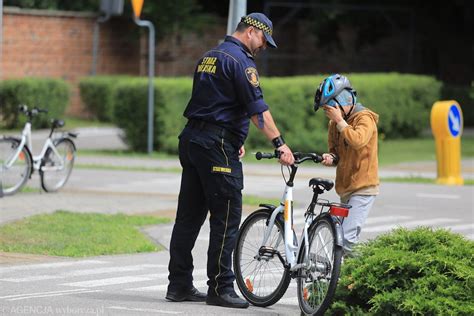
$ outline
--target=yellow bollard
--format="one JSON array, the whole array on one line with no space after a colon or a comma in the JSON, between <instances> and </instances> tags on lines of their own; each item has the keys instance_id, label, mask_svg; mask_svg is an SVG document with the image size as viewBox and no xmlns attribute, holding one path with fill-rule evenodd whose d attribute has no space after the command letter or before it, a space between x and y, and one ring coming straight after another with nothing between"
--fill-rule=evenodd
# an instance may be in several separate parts
<instances>
[{"instance_id":1,"label":"yellow bollard","mask_svg":"<svg viewBox=\"0 0 474 316\"><path fill-rule=\"evenodd\" d=\"M439 184L452 185L463 185L464 181L461 175L461 137L463 126L463 118L461 109L458 103L453 100L448 101L439 101L434 103L431 112L431 126L436 145L437 171L437 178L436 182Z\"/></svg>"}]
</instances>

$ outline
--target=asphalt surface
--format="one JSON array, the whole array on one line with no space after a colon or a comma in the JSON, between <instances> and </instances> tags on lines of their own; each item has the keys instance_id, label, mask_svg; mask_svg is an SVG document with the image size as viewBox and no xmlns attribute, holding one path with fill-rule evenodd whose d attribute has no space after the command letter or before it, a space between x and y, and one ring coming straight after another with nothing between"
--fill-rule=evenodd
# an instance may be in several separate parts
<instances>
[{"instance_id":1,"label":"asphalt surface","mask_svg":"<svg viewBox=\"0 0 474 316\"><path fill-rule=\"evenodd\" d=\"M166 250L155 253L110 256L76 259L6 253L0 253L0 315L29 314L60 315L217 315L298 315L299 311L294 280L283 298L274 306L267 308L250 307L246 311L207 306L202 303L169 303L164 298L167 282L167 265L170 253ZM180 181L179 164L176 160L140 158L125 158L81 155L81 148L125 148L117 130L83 129L77 143L79 150L75 168L66 187L58 193L49 194L39 191L39 179L35 175L27 184L33 191L0 199L0 224L6 223L36 214L49 213L59 210L108 213L151 214L174 218ZM474 240L474 188L470 186L446 186L387 182L381 184L381 195L377 198L361 238L367 240L399 226L414 228L419 226L444 227ZM245 182L244 194L279 200L284 184L278 162L250 163L244 162ZM312 177L334 178L334 169L308 163L301 166L294 188L296 230L302 226L302 215L312 194L306 183ZM206 290L206 254L209 230L207 222L202 229L193 252L195 260L195 284L202 292ZM424 162L413 164L403 164L380 169L380 176L413 176L436 177L436 162ZM143 232L156 242L168 248L172 224L144 227ZM464 178L474 178L474 160L465 160L462 169ZM332 190L324 196L330 200L338 200ZM111 166L120 167L119 170L111 170ZM123 166L132 170L121 170ZM244 216L252 210L246 209ZM158 167L165 171L157 172Z\"/></svg>"}]
</instances>

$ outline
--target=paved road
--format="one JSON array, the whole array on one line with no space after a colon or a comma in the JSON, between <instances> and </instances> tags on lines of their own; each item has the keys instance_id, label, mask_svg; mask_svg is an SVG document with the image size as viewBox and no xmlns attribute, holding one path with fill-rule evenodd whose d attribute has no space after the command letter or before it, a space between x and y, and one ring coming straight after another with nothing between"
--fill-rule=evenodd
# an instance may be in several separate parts
<instances>
[{"instance_id":1,"label":"paved road","mask_svg":"<svg viewBox=\"0 0 474 316\"><path fill-rule=\"evenodd\" d=\"M253 307L242 311L207 306L201 303L174 304L164 301L167 282L168 250L157 253L97 257L74 260L56 257L28 256L0 253L0 314L113 315L217 315L225 313L231 315L299 315L294 281L284 298L276 305L265 309ZM53 194L46 194L39 191L20 194L0 199L0 224L35 214L53 212L59 209L84 212L125 213L151 213L174 217L180 178L177 172L154 172L77 168L63 191ZM412 228L419 226L445 227L474 240L474 191L472 186L454 187L431 185L392 183L382 183L381 194L377 199L363 234L363 239L372 238L397 226ZM244 194L279 199L283 186L279 166L275 164L246 164L244 168L246 176ZM334 169L318 166L304 165L295 184L295 216L297 229L302 225L301 216L311 195L306 181L313 176L334 177ZM79 155L77 165L121 165L151 168L159 167L174 168L179 165L175 160L126 159L84 156ZM199 236L195 251L195 285L202 290L206 289L205 261L209 230L206 222ZM381 170L381 175L424 175L433 174L436 166L432 163L402 165ZM154 240L167 248L172 225L151 226L143 230ZM473 178L473 160L464 161L464 177ZM27 184L31 187L38 187L39 179L35 177ZM337 196L332 191L326 194L328 199L335 200Z\"/></svg>"}]
</instances>

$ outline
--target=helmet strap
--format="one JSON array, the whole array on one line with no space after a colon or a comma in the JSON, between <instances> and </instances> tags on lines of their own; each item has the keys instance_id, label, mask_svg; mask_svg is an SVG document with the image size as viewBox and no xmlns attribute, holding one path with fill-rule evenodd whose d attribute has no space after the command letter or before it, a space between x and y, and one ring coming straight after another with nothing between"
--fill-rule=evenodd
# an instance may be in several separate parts
<instances>
[{"instance_id":1,"label":"helmet strap","mask_svg":"<svg viewBox=\"0 0 474 316\"><path fill-rule=\"evenodd\" d=\"M343 106L339 105L338 105L343 114L343 119L347 121L347 120L350 116L352 113L354 109L355 105L351 105L351 107L350 111L346 114L346 113L343 108Z\"/></svg>"}]
</instances>

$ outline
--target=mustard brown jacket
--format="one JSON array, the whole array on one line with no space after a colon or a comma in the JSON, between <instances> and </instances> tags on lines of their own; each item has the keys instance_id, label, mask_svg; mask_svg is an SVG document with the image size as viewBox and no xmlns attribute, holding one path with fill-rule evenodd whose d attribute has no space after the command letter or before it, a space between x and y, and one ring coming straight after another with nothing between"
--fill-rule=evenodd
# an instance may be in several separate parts
<instances>
[{"instance_id":1,"label":"mustard brown jacket","mask_svg":"<svg viewBox=\"0 0 474 316\"><path fill-rule=\"evenodd\" d=\"M347 120L348 125L344 127L339 131L337 124L333 121L329 121L328 140L329 153L335 154L339 158L336 171L336 192L342 197L364 188L378 186L379 182L378 173L378 138L377 125L379 116L375 113L358 103Z\"/></svg>"}]
</instances>

